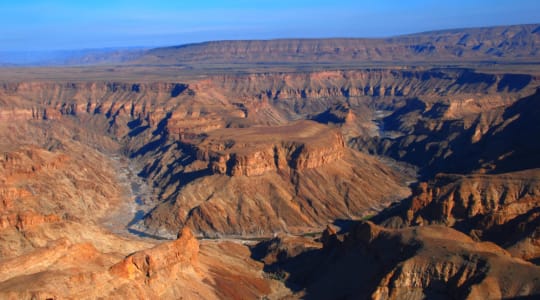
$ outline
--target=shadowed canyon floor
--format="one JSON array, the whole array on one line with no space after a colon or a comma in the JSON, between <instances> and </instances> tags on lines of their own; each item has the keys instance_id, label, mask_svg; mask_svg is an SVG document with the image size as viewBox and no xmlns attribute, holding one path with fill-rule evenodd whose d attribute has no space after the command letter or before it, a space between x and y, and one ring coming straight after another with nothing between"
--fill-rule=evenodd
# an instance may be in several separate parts
<instances>
[{"instance_id":1,"label":"shadowed canyon floor","mask_svg":"<svg viewBox=\"0 0 540 300\"><path fill-rule=\"evenodd\" d=\"M278 61L265 48L268 43L223 42L149 51L148 55L159 55L174 61L191 57L193 63L206 56L234 61L236 54L248 51L253 62L264 56L266 65L241 67L230 70L208 65L196 71L163 67L147 65L111 66L122 72L119 77L101 67L57 69L4 69L0 71L0 255L0 298L16 299L151 298L190 299L346 299L350 298L393 299L492 299L540 296L540 176L539 145L540 73L533 64L511 65L539 58L535 47L518 47L510 42L522 39L532 46L538 37L536 25L500 29L447 32L445 41L434 42L426 35L417 36L418 43L432 43L434 48L408 48L414 36L382 41L331 40L319 43L345 49L363 46L362 58L373 47L395 42L398 53L381 52L381 57L409 54L424 59L424 50L443 61L456 55L442 50L444 43L459 43L457 37L470 36L460 44L468 67L454 67L417 65L397 66L381 62L377 68L340 68L353 54L347 49L335 63L308 70L296 64L295 57L279 56L292 64L277 68L266 60ZM507 53L506 64L493 66L475 60L495 52ZM312 41L275 41L283 53L293 44L305 50ZM481 41L496 50L477 53L472 48ZM320 56L320 60L334 60L335 53ZM145 56L137 63L149 63L153 56ZM500 38L509 43L495 47Z\"/></svg>"}]
</instances>

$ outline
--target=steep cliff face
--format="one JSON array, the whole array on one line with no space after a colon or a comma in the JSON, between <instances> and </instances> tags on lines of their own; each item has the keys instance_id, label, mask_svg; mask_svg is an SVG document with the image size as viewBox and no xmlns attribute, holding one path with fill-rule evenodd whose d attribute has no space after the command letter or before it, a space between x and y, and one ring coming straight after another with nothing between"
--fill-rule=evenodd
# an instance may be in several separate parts
<instances>
[{"instance_id":1,"label":"steep cliff face","mask_svg":"<svg viewBox=\"0 0 540 300\"><path fill-rule=\"evenodd\" d=\"M390 96L394 97L443 96L458 96L457 100L467 94L494 92L517 92L527 88L532 83L538 80L535 75L521 74L487 73L479 72L469 69L391 69L373 69L345 71L298 72L253 74L240 76L234 75L215 76L196 86L205 87L215 86L220 90L233 92L237 99L258 97L262 99L277 100L293 100L325 98L355 98L363 96L372 96L379 97Z\"/></svg>"},{"instance_id":2,"label":"steep cliff face","mask_svg":"<svg viewBox=\"0 0 540 300\"><path fill-rule=\"evenodd\" d=\"M344 156L345 146L343 138L337 130L331 130L327 127L313 122L303 121L294 124L274 127L257 127L246 129L241 128L216 130L210 133L200 142L185 145L194 149L197 159L206 163L214 174L227 174L233 176L247 176L260 175L269 171L280 171L289 173L293 170L298 171L317 168L340 159Z\"/></svg>"},{"instance_id":3,"label":"steep cliff face","mask_svg":"<svg viewBox=\"0 0 540 300\"><path fill-rule=\"evenodd\" d=\"M539 166L537 134L540 77L534 66L511 63L538 60L538 25L444 32L377 40L302 40L211 43L150 51L140 62L175 66L121 66L86 69L79 68L11 70L0 75L0 160L0 298L28 299L83 298L202 298L206 299L325 298L419 299L424 298L515 298L540 294L538 261L540 256ZM424 178L410 196L408 169L386 158L374 157L368 152L390 156L419 166ZM461 65L480 65L484 71L461 68L426 68L431 61L444 66L459 56ZM149 185L142 196L133 197L142 181L127 181L138 171ZM245 239L275 236L250 249ZM309 237L331 223L341 226L339 231L329 226L317 240ZM373 221L387 227L354 220L372 217ZM406 199L379 214L389 202ZM115 231L115 226L128 224L130 230ZM293 62L292 67L264 62ZM403 59L423 61L415 67ZM208 64L195 67L188 65L203 60ZM376 65L381 67L355 69L359 65ZM196 240L196 236L228 239ZM25 75L43 80L18 80ZM485 60L498 62L491 70ZM305 61L322 63L306 67Z\"/></svg>"},{"instance_id":4,"label":"steep cliff face","mask_svg":"<svg viewBox=\"0 0 540 300\"><path fill-rule=\"evenodd\" d=\"M407 201L409 209L403 214L406 218L405 222L411 224L423 224L424 220L428 222L434 222L445 223L451 226L460 221L474 218L479 215L491 214L498 211L512 208L516 213L507 212L499 214L510 219L518 212L526 211L536 206L535 199L539 196L540 188L539 173L537 169L497 175L473 175L465 176L440 174L431 181L418 184L411 199Z\"/></svg>"},{"instance_id":5,"label":"steep cliff face","mask_svg":"<svg viewBox=\"0 0 540 300\"><path fill-rule=\"evenodd\" d=\"M150 249L143 250L130 255L120 262L111 267L110 271L114 277L133 280L156 286L156 285L167 286L167 280L179 273L184 272L189 268L192 273L198 265L199 244L189 229L185 228L182 232L178 234L178 238L174 242L160 244Z\"/></svg>"},{"instance_id":6,"label":"steep cliff face","mask_svg":"<svg viewBox=\"0 0 540 300\"><path fill-rule=\"evenodd\" d=\"M55 214L59 216L85 216L84 212L90 210L99 215L104 213L109 206L119 199L120 189L110 178L114 178L114 174L110 171L103 155L76 145L72 147L68 146L71 150L86 150L86 153L72 154L60 150L50 151L34 147L22 147L16 150L4 153L4 157L0 158L0 212L8 214L28 211L43 214Z\"/></svg>"},{"instance_id":7,"label":"steep cliff face","mask_svg":"<svg viewBox=\"0 0 540 300\"><path fill-rule=\"evenodd\" d=\"M474 242L468 238L444 227L426 227L421 229L411 229L400 232L403 242L408 243L420 242L422 246L414 256L399 263L385 275L372 295L373 299L434 298L462 298L467 299L488 298L509 298L537 294L539 288L537 280L528 276L538 273L539 267L512 257L505 251L492 244ZM509 273L513 274L515 281L506 279Z\"/></svg>"},{"instance_id":8,"label":"steep cliff face","mask_svg":"<svg viewBox=\"0 0 540 300\"><path fill-rule=\"evenodd\" d=\"M57 124L44 135L42 126L51 121L9 122L15 130L2 132L5 152L0 158L2 188L0 206L0 298L13 299L86 298L175 298L184 297L212 299L235 298L258 298L273 292L275 284L261 276L261 264L250 261L248 249L241 245L219 244L200 244L186 227L177 240L164 242L158 245L152 240L132 237L128 239L111 233L103 228L100 218L116 208L124 190L119 182L115 162L109 157L85 144L90 141L99 142L105 137L89 133L79 136L84 142L69 138L78 133L72 131L68 119L61 123ZM111 151L106 142L100 146Z\"/></svg>"},{"instance_id":9,"label":"steep cliff face","mask_svg":"<svg viewBox=\"0 0 540 300\"><path fill-rule=\"evenodd\" d=\"M1 119L55 119L62 115L69 115L83 118L88 115L100 114L105 115L117 126L134 119L154 127L166 117L170 131L176 134L181 133L185 124L189 128L199 125L211 129L219 128L246 118L250 122L242 122L243 126L251 124L280 124L310 114L320 113L336 103L347 103L352 107L371 102L373 97L377 97L377 107L398 108L402 100L421 96L428 104L441 97L452 97L450 104L455 107L462 102L469 105L468 110L482 104L481 110L514 102L518 93L530 93L539 79L530 75L494 74L479 73L465 69L411 70L374 69L354 71L328 71L301 73L265 73L261 74L209 76L205 79L192 79L185 83L68 82L23 82L3 83L0 92L0 100L3 105ZM499 93L499 96L481 97L477 94Z\"/></svg>"},{"instance_id":10,"label":"steep cliff face","mask_svg":"<svg viewBox=\"0 0 540 300\"><path fill-rule=\"evenodd\" d=\"M42 215L37 213L31 212L21 212L23 213L2 214L0 217L0 230L6 229L13 228L20 231L24 231L30 227L43 224L59 223L62 219L58 216L53 214L46 215Z\"/></svg>"}]
</instances>

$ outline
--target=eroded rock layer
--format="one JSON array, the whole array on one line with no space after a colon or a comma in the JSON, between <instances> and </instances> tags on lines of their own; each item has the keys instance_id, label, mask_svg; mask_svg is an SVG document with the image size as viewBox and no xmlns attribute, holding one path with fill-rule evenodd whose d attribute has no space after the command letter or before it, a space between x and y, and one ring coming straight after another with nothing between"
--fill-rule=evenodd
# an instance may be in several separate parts
<instances>
[{"instance_id":1,"label":"eroded rock layer","mask_svg":"<svg viewBox=\"0 0 540 300\"><path fill-rule=\"evenodd\" d=\"M431 224L442 224L456 228L467 233L477 239L492 241L509 250L513 255L529 260L536 261L540 256L538 207L540 196L540 185L538 168L525 171L495 175L471 175L467 176L453 175L440 175L428 183L424 182L418 185L412 197L384 211L373 220L390 227L421 226Z\"/></svg>"},{"instance_id":2,"label":"eroded rock layer","mask_svg":"<svg viewBox=\"0 0 540 300\"><path fill-rule=\"evenodd\" d=\"M209 168L216 174L227 174L233 176L251 176L260 175L269 171L280 171L288 173L308 169L314 169L335 162L343 157L345 152L345 142L340 132L314 122L303 121L290 125L267 127L261 127L226 129L216 130L208 134L199 142L188 141L186 146L194 148L196 159L209 163Z\"/></svg>"},{"instance_id":3,"label":"eroded rock layer","mask_svg":"<svg viewBox=\"0 0 540 300\"><path fill-rule=\"evenodd\" d=\"M511 298L538 294L540 289L538 279L540 267L514 257L494 244L486 242L476 242L466 235L447 227L434 225L393 230L377 226L369 222L352 223L348 232L344 234L337 234L330 228L325 231L321 238L322 244L316 244L306 239L294 239L279 237L269 242L262 242L254 248L255 257L266 263L266 271L293 286L301 287L293 298L312 299L347 298L398 299L418 299L429 298L446 299ZM507 279L510 272L513 276L512 280Z\"/></svg>"}]
</instances>

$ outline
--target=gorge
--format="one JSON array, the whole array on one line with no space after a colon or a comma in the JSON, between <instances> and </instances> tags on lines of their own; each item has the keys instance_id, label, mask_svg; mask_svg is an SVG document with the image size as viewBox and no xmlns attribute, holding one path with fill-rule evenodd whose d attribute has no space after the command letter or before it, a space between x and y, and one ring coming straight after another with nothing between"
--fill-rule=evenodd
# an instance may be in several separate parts
<instances>
[{"instance_id":1,"label":"gorge","mask_svg":"<svg viewBox=\"0 0 540 300\"><path fill-rule=\"evenodd\" d=\"M0 297L12 299L97 298L101 297L214 299L289 298L326 299L330 298L419 299L426 297L451 298L510 298L540 296L539 153L540 72L537 68L538 25L517 26L431 33L384 40L335 40L220 42L150 50L140 57L118 66L69 67L44 70L2 68L0 74ZM463 58L458 66L445 64L455 56ZM306 69L308 60L320 63ZM361 45L365 51L352 54Z\"/></svg>"}]
</instances>

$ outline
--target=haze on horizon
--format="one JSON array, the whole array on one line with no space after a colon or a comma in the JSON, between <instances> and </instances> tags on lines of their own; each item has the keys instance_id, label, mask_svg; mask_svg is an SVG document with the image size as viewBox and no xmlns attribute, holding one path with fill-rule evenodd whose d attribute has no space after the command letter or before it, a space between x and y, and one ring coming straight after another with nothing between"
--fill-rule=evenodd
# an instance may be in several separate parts
<instances>
[{"instance_id":1,"label":"haze on horizon","mask_svg":"<svg viewBox=\"0 0 540 300\"><path fill-rule=\"evenodd\" d=\"M333 1L311 0L286 1L282 0L248 1L244 0L222 1L162 1L118 0L77 1L59 0L50 1L38 0L22 1L1 1L0 6L0 51L38 51L124 47L156 47L214 40L343 37L381 37L441 29L533 23L540 23L540 2L536 0L489 0L469 1L465 0L445 1L414 0L410 1L342 0Z\"/></svg>"}]
</instances>

